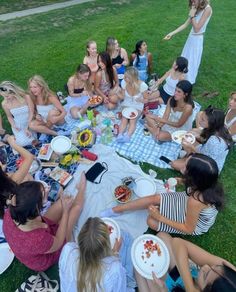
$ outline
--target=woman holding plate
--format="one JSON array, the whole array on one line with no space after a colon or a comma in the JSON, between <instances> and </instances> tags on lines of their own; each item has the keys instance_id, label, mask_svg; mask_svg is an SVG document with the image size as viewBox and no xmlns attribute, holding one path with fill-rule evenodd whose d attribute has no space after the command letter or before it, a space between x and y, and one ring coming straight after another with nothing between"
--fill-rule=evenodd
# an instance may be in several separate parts
<instances>
[{"instance_id":1,"label":"woman holding plate","mask_svg":"<svg viewBox=\"0 0 236 292\"><path fill-rule=\"evenodd\" d=\"M226 260L212 254L190 242L180 238L173 238L169 235L164 233L159 233L158 236L164 241L168 248L170 255L170 263L167 276L165 280L157 278L157 275L153 271L153 280L149 280L143 277L136 271L135 272L138 288L143 292L154 292L158 291L160 292L173 291L172 289L178 288L178 291L188 291L195 292L199 291L216 292L220 291L221 292L236 291L236 267Z\"/></svg>"},{"instance_id":2,"label":"woman holding plate","mask_svg":"<svg viewBox=\"0 0 236 292\"><path fill-rule=\"evenodd\" d=\"M182 192L161 193L148 196L120 205L116 206L111 209L104 210L100 215L105 217L112 216L116 216L120 215L120 212L133 210L148 209L149 215L147 219L147 223L152 229L169 233L199 235L207 232L214 223L219 210L222 209L224 200L224 192L222 188L218 183L218 168L216 162L206 155L195 153L187 159L183 182L186 190Z\"/></svg>"}]
</instances>

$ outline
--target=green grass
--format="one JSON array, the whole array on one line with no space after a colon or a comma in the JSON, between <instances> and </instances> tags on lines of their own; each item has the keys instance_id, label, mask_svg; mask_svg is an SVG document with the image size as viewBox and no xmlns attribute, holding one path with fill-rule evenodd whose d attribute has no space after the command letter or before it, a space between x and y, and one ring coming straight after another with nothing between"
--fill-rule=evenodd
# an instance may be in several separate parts
<instances>
[{"instance_id":1,"label":"green grass","mask_svg":"<svg viewBox=\"0 0 236 292\"><path fill-rule=\"evenodd\" d=\"M0 80L13 80L26 89L28 79L35 73L43 75L53 90L63 90L63 85L74 71L76 66L83 60L86 42L91 39L97 40L99 51L104 50L106 38L111 35L115 36L119 41L122 47L126 48L130 55L137 40L143 39L147 41L149 51L153 53L155 71L161 75L168 70L176 57L180 54L188 34L188 30L177 35L168 43L162 40L163 36L185 20L187 13L187 1L177 0L148 0L144 1L138 0L113 0L101 0L47 13L9 21L0 24L0 43L1 61ZM196 86L194 88L194 96L198 96L204 91L219 91L221 95L211 100L196 98L204 107L210 104L226 109L229 92L236 89L236 74L234 61L236 57L236 45L233 37L236 31L233 13L235 6L235 0L228 0L222 5L220 1L211 0L214 12L205 37L204 52ZM227 199L226 209L218 215L216 223L208 234L193 238L188 236L187 238L214 253L227 259L236 264L236 254L233 252L236 240L236 211L235 180L236 172L235 168L236 154L232 151L229 155L221 175L221 180L224 185ZM13 291L32 272L16 261L0 278L0 291ZM166 178L174 175L171 170L156 169L161 178ZM150 165L143 163L142 167L145 172L149 169ZM56 267L50 271L55 276ZM5 126L9 128L4 115Z\"/></svg>"},{"instance_id":2,"label":"green grass","mask_svg":"<svg viewBox=\"0 0 236 292\"><path fill-rule=\"evenodd\" d=\"M29 9L46 5L53 4L61 2L71 1L69 0L27 0L17 0L19 1L13 0L1 0L0 5L1 3L0 10L0 14L8 13L22 10Z\"/></svg>"}]
</instances>

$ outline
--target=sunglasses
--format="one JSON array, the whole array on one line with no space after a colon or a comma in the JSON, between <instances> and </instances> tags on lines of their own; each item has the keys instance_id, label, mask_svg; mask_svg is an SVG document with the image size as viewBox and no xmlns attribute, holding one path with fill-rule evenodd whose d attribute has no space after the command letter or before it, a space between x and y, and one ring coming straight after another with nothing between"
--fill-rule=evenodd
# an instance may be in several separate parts
<instances>
[{"instance_id":1,"label":"sunglasses","mask_svg":"<svg viewBox=\"0 0 236 292\"><path fill-rule=\"evenodd\" d=\"M5 88L7 87L2 87L1 85L0 90L0 91L5 92L7 92L11 94L15 92L10 89Z\"/></svg>"}]
</instances>

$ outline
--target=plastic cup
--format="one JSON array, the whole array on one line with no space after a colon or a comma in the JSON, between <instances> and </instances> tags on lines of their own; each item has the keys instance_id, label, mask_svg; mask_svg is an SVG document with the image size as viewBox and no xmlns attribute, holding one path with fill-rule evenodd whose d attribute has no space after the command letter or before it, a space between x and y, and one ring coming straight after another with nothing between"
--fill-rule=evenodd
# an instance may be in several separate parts
<instances>
[{"instance_id":1,"label":"plastic cup","mask_svg":"<svg viewBox=\"0 0 236 292\"><path fill-rule=\"evenodd\" d=\"M150 170L148 171L150 176L154 179L156 178L157 174L157 172L152 169L148 169Z\"/></svg>"},{"instance_id":2,"label":"plastic cup","mask_svg":"<svg viewBox=\"0 0 236 292\"><path fill-rule=\"evenodd\" d=\"M169 178L167 181L169 188L172 189L177 185L177 180L174 178Z\"/></svg>"}]
</instances>

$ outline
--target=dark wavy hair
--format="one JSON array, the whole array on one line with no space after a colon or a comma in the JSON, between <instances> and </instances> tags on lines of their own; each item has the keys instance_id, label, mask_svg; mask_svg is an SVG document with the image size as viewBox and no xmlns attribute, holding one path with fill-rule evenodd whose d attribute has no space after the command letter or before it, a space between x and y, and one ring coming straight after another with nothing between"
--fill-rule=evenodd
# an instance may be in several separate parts
<instances>
[{"instance_id":1,"label":"dark wavy hair","mask_svg":"<svg viewBox=\"0 0 236 292\"><path fill-rule=\"evenodd\" d=\"M189 196L193 196L203 203L208 204L214 205L218 210L222 209L224 204L224 192L222 186L218 182L218 178L219 172L217 164L213 159L208 156L199 153L195 153L190 156L186 166L185 177L185 182L186 192ZM203 197L200 200L200 194Z\"/></svg>"},{"instance_id":2,"label":"dark wavy hair","mask_svg":"<svg viewBox=\"0 0 236 292\"><path fill-rule=\"evenodd\" d=\"M177 88L181 89L184 93L185 95L184 99L185 103L190 104L194 109L194 104L192 98L192 85L189 81L185 80L182 80L177 83L176 88ZM177 106L177 101L173 98L175 97L171 97L170 102L170 106L173 108Z\"/></svg>"},{"instance_id":3,"label":"dark wavy hair","mask_svg":"<svg viewBox=\"0 0 236 292\"><path fill-rule=\"evenodd\" d=\"M40 182L36 181L29 181L21 183L17 188L16 191L16 206L10 205L9 208L12 219L16 221L18 223L24 225L27 221L29 219L34 219L41 214L40 213L40 212L43 206L43 202L44 190L43 186Z\"/></svg>"},{"instance_id":4,"label":"dark wavy hair","mask_svg":"<svg viewBox=\"0 0 236 292\"><path fill-rule=\"evenodd\" d=\"M199 0L199 4L197 8L197 13L202 10L206 8L206 7L209 3L209 1L207 0ZM192 6L192 2L193 1L189 0L189 8L193 7Z\"/></svg>"},{"instance_id":5,"label":"dark wavy hair","mask_svg":"<svg viewBox=\"0 0 236 292\"><path fill-rule=\"evenodd\" d=\"M15 194L17 185L17 183L12 180L2 169L0 165L0 168L0 207L0 219L2 219L4 215L4 211L7 205L6 204L7 199L9 199L12 194Z\"/></svg>"},{"instance_id":6,"label":"dark wavy hair","mask_svg":"<svg viewBox=\"0 0 236 292\"><path fill-rule=\"evenodd\" d=\"M137 42L135 46L135 50L131 53L136 54L137 58L136 66L138 66L140 60L139 55L140 57L140 49L142 45L145 41L143 40L141 40Z\"/></svg>"},{"instance_id":7,"label":"dark wavy hair","mask_svg":"<svg viewBox=\"0 0 236 292\"><path fill-rule=\"evenodd\" d=\"M176 67L177 65L176 71L182 72L183 73L187 73L188 71L188 61L185 57L180 56L178 57L177 57L176 61L175 61L176 63Z\"/></svg>"},{"instance_id":8,"label":"dark wavy hair","mask_svg":"<svg viewBox=\"0 0 236 292\"><path fill-rule=\"evenodd\" d=\"M233 145L233 141L231 136L227 128L226 128L224 123L225 119L225 114L223 110L215 108L210 105L204 111L207 117L208 123L208 127L203 129L203 130L200 136L203 138L203 144L206 143L210 136L215 135L223 139L225 139L224 140L228 147L228 149L231 149Z\"/></svg>"},{"instance_id":9,"label":"dark wavy hair","mask_svg":"<svg viewBox=\"0 0 236 292\"><path fill-rule=\"evenodd\" d=\"M109 53L104 51L104 52L99 53L98 56L98 61L100 56L102 62L105 64L107 73L109 78L109 80L111 87L112 88L114 84L113 85L114 81L114 73L111 59Z\"/></svg>"}]
</instances>

